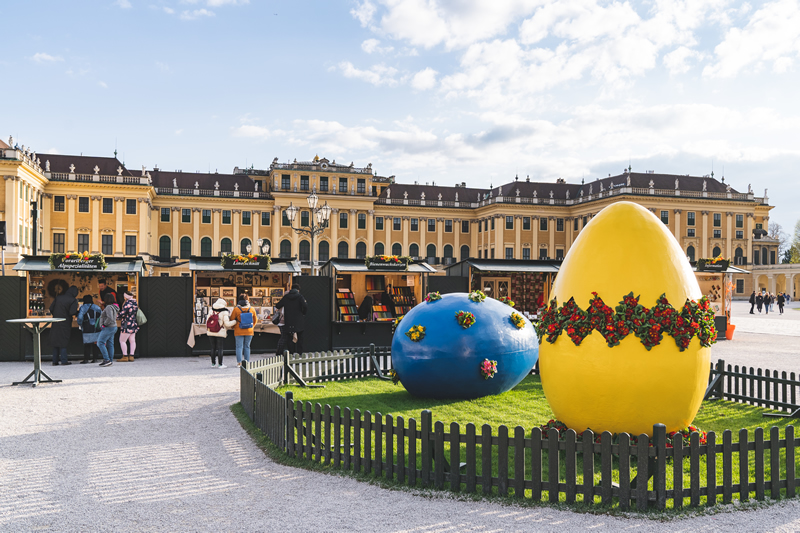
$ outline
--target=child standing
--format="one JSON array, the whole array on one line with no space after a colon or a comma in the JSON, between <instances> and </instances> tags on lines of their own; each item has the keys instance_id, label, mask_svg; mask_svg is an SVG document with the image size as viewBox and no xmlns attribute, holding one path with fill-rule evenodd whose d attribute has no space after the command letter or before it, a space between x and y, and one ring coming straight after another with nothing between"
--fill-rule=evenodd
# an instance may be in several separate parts
<instances>
[{"instance_id":1,"label":"child standing","mask_svg":"<svg viewBox=\"0 0 800 533\"><path fill-rule=\"evenodd\" d=\"M211 347L211 356L212 368L227 368L223 363L223 349L224 341L227 336L227 330L232 328L236 325L236 321L230 319L230 315L227 309L225 300L220 298L212 305L212 313L208 318L206 323L207 327L207 334Z\"/></svg>"}]
</instances>

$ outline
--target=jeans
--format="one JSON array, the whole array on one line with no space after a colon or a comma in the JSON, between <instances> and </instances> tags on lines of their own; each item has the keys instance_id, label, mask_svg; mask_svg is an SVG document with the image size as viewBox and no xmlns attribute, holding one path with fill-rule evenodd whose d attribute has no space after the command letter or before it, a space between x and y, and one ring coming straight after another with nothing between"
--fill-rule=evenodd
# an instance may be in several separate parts
<instances>
[{"instance_id":1,"label":"jeans","mask_svg":"<svg viewBox=\"0 0 800 533\"><path fill-rule=\"evenodd\" d=\"M208 336L208 340L210 341L211 349L211 361L212 365L217 363L217 356L220 366L223 362L223 347L225 338L222 337Z\"/></svg>"},{"instance_id":2,"label":"jeans","mask_svg":"<svg viewBox=\"0 0 800 533\"><path fill-rule=\"evenodd\" d=\"M98 346L94 343L88 343L84 345L84 356L83 361L90 361L88 360L94 361L99 351Z\"/></svg>"},{"instance_id":3,"label":"jeans","mask_svg":"<svg viewBox=\"0 0 800 533\"><path fill-rule=\"evenodd\" d=\"M235 336L236 352L237 363L241 364L242 360L249 362L250 358L250 346L253 336L251 335L246 336L242 335L243 336Z\"/></svg>"},{"instance_id":4,"label":"jeans","mask_svg":"<svg viewBox=\"0 0 800 533\"><path fill-rule=\"evenodd\" d=\"M111 327L103 327L98 338L97 344L102 355L104 361L113 362L114 356L114 338L117 330L117 326Z\"/></svg>"},{"instance_id":5,"label":"jeans","mask_svg":"<svg viewBox=\"0 0 800 533\"><path fill-rule=\"evenodd\" d=\"M60 364L64 364L68 362L68 355L66 347L53 347L53 360L52 358L53 363L59 363L59 357L60 359Z\"/></svg>"}]
</instances>

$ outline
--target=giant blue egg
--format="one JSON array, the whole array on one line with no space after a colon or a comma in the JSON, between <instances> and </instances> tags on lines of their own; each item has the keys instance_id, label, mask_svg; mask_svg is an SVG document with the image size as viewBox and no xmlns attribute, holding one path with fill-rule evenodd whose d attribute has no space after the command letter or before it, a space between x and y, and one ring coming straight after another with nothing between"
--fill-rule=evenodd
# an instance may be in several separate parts
<instances>
[{"instance_id":1,"label":"giant blue egg","mask_svg":"<svg viewBox=\"0 0 800 533\"><path fill-rule=\"evenodd\" d=\"M532 324L523 316L524 327L518 329L510 317L515 309L497 300L488 298L481 302L472 302L465 292L442 295L441 300L421 303L412 309L397 326L392 343L392 362L402 384L410 394L417 397L457 399L471 399L505 392L516 386L533 368L538 358L539 343ZM493 378L485 379L480 371L480 365L486 359L497 361L497 372ZM455 318L458 311L472 312L476 320L470 328L463 328ZM412 341L406 334L412 327L419 325L425 327L425 337L419 342Z\"/></svg>"}]
</instances>

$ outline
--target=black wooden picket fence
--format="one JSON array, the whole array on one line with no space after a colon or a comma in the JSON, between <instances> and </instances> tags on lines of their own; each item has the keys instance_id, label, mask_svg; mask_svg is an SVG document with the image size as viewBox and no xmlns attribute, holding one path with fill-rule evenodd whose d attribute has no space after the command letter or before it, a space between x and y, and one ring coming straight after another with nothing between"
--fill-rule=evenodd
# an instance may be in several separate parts
<instances>
[{"instance_id":1,"label":"black wooden picket fence","mask_svg":"<svg viewBox=\"0 0 800 533\"><path fill-rule=\"evenodd\" d=\"M759 427L751 435L745 428L737 432L708 433L706 443L701 443L699 433L692 434L687 447L680 438L670 443L663 425L654 425L653 437L603 433L548 430L483 426L433 423L430 411L422 411L420 420L294 400L291 390L284 396L273 389L283 383L297 381L294 376L309 383L385 374L392 366L389 352L373 348L275 357L251 362L241 373L241 402L247 414L280 450L294 457L345 470L362 472L402 484L471 493L496 494L540 501L599 504L627 509L665 508L669 500L675 508L731 502L795 496L797 489L798 443L793 426L786 427L783 436L776 426L767 434ZM722 361L712 367L707 395L792 411L797 407L787 402L800 382L772 376L744 373L727 368ZM765 390L766 384L773 388L772 398L751 398L749 391ZM787 390L779 397L773 390L776 383L779 391Z\"/></svg>"}]
</instances>

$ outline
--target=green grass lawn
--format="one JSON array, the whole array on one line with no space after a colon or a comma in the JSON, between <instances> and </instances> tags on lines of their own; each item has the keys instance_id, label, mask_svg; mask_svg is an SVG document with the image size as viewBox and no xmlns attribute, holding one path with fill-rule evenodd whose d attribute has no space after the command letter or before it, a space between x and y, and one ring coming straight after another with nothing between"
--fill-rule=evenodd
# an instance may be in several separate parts
<instances>
[{"instance_id":1,"label":"green grass lawn","mask_svg":"<svg viewBox=\"0 0 800 533\"><path fill-rule=\"evenodd\" d=\"M373 378L326 383L325 388L317 389L292 386L278 388L280 392L292 391L296 400L357 409L375 414L404 416L406 428L411 417L420 422L422 410L431 409L433 422L443 421L447 433L450 422L457 422L464 434L466 424L474 423L480 435L482 424L489 424L495 436L500 425L507 425L511 436L516 426L523 427L527 436L533 427L544 424L554 416L547 402L538 376L529 376L513 390L500 395L471 400L440 400L414 398L399 385ZM782 437L784 428L795 421L787 418L762 418L764 408L724 401L704 402L693 424L704 430L717 432L717 443L722 444L722 432L729 428L733 433L733 442L738 442L738 431L743 428L748 430L749 440L753 441L753 433L757 427L764 428L764 439L769 439L769 427L778 426ZM690 477L690 462L687 456L684 462L683 486L688 488ZM497 476L499 471L497 448L492 447L492 475ZM706 457L701 455L699 465L701 486L705 486ZM749 478L755 482L755 458L752 451L749 456ZM738 454L733 457L733 482L738 484L739 476ZM722 457L717 456L717 483L721 484L723 472ZM673 466L667 464L667 489L673 487ZM770 458L767 450L764 460L765 479L770 479ZM514 448L508 452L509 474L514 475ZM781 474L785 478L785 450L781 450L780 466ZM567 481L563 457L559 470L560 481ZM599 455L596 456L595 483L600 483ZM615 458L612 475L615 482L619 480L618 462ZM547 451L543 455L544 479L550 479L547 470ZM583 477L579 459L577 473L577 483L582 485ZM636 474L636 462L634 458L631 462L631 480ZM461 444L461 461L466 460L466 446ZM445 442L445 456L449 458L449 444ZM375 450L373 441L372 458L382 450ZM481 446L477 445L477 458L481 457ZM421 469L421 458L417 457L417 466ZM800 459L795 466L800 473ZM477 469L480 477L480 460ZM578 503L583 500L579 494ZM689 505L688 497L684 504ZM670 499L668 507L673 505Z\"/></svg>"},{"instance_id":2,"label":"green grass lawn","mask_svg":"<svg viewBox=\"0 0 800 533\"><path fill-rule=\"evenodd\" d=\"M470 400L445 400L414 398L400 385L395 386L390 382L372 378L325 383L325 388L316 389L291 386L278 388L283 393L290 389L297 400L350 408L395 416L402 415L406 420L413 418L419 421L421 410L431 409L433 421L441 421L448 425L452 422L458 422L462 427L471 422L478 427L484 424L492 425L495 435L497 427L504 424L511 429L521 425L528 433L532 428L546 423L555 416L546 400L539 376L529 376L512 390L499 395ZM704 402L693 424L704 430L718 432L718 442L724 429L736 432L745 427L750 433L758 427L768 428L774 425L782 428L793 423L792 419L775 419L762 417L765 408L724 401Z\"/></svg>"}]
</instances>

